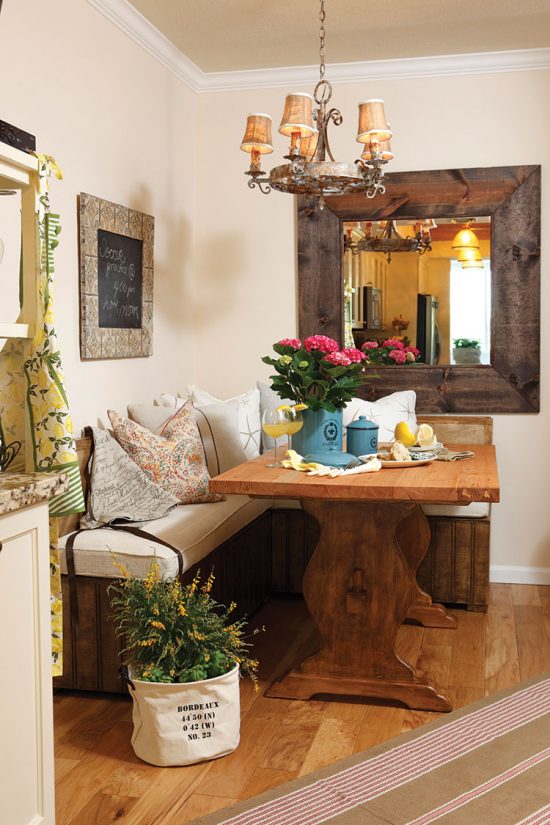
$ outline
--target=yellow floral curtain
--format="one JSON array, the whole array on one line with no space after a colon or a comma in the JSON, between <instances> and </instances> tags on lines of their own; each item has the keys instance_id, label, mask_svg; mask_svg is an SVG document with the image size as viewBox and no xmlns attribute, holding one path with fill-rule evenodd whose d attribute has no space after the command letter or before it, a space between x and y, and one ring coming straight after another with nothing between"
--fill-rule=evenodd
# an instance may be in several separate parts
<instances>
[{"instance_id":1,"label":"yellow floral curtain","mask_svg":"<svg viewBox=\"0 0 550 825\"><path fill-rule=\"evenodd\" d=\"M40 248L36 324L32 341L9 340L0 354L0 433L5 441L18 440L24 443L27 431L31 434L32 450L21 450L20 455L33 456L27 470L35 472L63 472L69 475L69 491L50 500L50 549L53 676L62 674L62 608L60 570L59 566L57 516L84 511L84 502L68 400L65 391L61 360L54 323L53 305L54 281L54 250L57 245L60 228L59 216L50 213L49 190L49 178L52 174L61 180L62 174L54 159L45 155L37 155L39 166L38 224ZM28 417L27 429L25 411Z\"/></svg>"}]
</instances>

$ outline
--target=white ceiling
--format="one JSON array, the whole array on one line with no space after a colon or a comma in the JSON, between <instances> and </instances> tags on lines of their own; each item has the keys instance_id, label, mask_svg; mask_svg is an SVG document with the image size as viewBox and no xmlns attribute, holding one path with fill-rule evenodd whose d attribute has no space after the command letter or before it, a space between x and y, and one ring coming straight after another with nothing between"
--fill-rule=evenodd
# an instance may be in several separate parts
<instances>
[{"instance_id":1,"label":"white ceiling","mask_svg":"<svg viewBox=\"0 0 550 825\"><path fill-rule=\"evenodd\" d=\"M332 63L536 48L550 46L550 0L391 0L326 0L326 61ZM308 65L318 63L318 0L130 0L131 4L204 72L212 72Z\"/></svg>"}]
</instances>

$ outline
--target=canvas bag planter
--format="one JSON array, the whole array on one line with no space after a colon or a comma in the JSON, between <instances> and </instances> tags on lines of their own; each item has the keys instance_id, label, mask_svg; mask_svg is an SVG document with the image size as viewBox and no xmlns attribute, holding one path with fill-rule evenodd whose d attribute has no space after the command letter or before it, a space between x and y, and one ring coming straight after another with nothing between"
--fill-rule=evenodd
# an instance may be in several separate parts
<instances>
[{"instance_id":1,"label":"canvas bag planter","mask_svg":"<svg viewBox=\"0 0 550 825\"><path fill-rule=\"evenodd\" d=\"M128 680L129 691L133 701L133 711L132 715L134 728L131 743L135 753L140 759L157 766L184 766L220 757L231 753L238 747L240 739L240 712L239 669L238 665L225 674L205 680L186 683L155 683L134 679Z\"/></svg>"}]
</instances>

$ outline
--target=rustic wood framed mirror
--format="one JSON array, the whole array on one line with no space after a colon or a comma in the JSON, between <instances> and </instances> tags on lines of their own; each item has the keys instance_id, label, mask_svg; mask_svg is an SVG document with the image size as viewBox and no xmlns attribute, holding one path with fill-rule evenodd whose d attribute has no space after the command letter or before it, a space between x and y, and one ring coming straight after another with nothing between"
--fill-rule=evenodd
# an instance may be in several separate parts
<instances>
[{"instance_id":1,"label":"rustic wood framed mirror","mask_svg":"<svg viewBox=\"0 0 550 825\"><path fill-rule=\"evenodd\" d=\"M489 216L491 225L490 344L490 363L462 366L443 364L417 364L410 366L379 366L369 371L380 376L366 387L362 394L372 399L403 389L414 389L417 394L417 412L422 413L533 413L539 411L540 337L540 214L541 180L540 165L392 173L386 175L386 194L371 201L358 194L327 198L324 210L314 209L306 197L298 198L298 314L300 337L322 332L342 342L344 322L344 222L437 218L464 220L478 216Z\"/></svg>"}]
</instances>

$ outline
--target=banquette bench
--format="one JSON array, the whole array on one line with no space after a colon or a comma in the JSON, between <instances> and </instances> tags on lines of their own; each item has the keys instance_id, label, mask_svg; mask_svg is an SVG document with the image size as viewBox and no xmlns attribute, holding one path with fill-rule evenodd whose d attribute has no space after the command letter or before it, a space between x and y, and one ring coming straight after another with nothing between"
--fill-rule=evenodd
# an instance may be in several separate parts
<instances>
[{"instance_id":1,"label":"banquette bench","mask_svg":"<svg viewBox=\"0 0 550 825\"><path fill-rule=\"evenodd\" d=\"M213 596L223 603L237 602L239 614L251 615L272 594L300 594L303 573L316 542L316 527L296 505L273 508L266 501L252 510L246 500L241 507L228 503L231 514L220 527L210 531L206 538L212 545L220 535L223 539L204 555L206 545L199 543L204 557L191 564L185 573L185 579L190 582L199 568L208 573L213 566L216 575ZM78 628L69 607L70 595L63 539L60 543L64 608L63 617L63 675L54 679L54 687L61 688L105 692L125 692L118 675L119 655L124 645L122 638L117 638L112 620L108 587L116 577L109 553L102 567L91 566L84 550L79 572L79 550L75 549L76 576L73 583L78 601ZM436 601L461 605L474 610L485 610L487 605L490 521L489 505L471 505L460 508L439 507L426 510L432 534L429 550L418 572L418 582ZM456 444L492 443L492 419L488 417L418 416L418 423L430 423L443 443ZM77 449L85 495L89 485L88 466L93 447L91 438L77 439ZM78 529L79 516L60 518L59 534L64 537ZM219 503L178 507L184 517L196 521L190 508L217 508Z\"/></svg>"}]
</instances>

